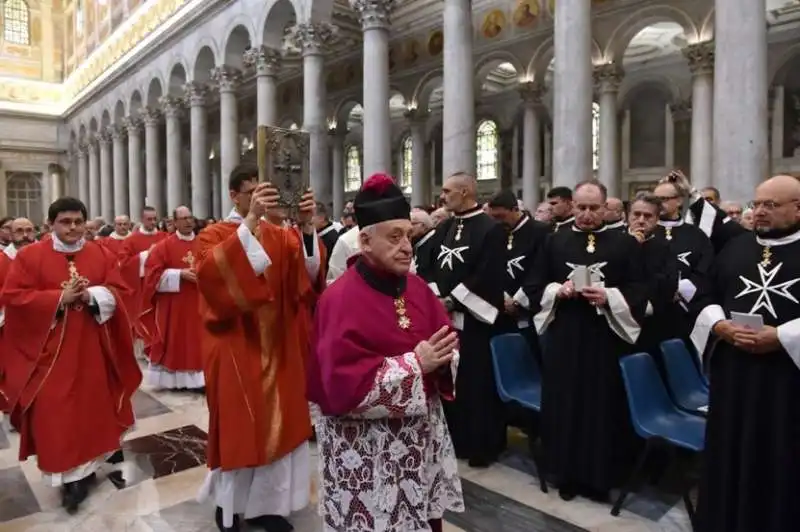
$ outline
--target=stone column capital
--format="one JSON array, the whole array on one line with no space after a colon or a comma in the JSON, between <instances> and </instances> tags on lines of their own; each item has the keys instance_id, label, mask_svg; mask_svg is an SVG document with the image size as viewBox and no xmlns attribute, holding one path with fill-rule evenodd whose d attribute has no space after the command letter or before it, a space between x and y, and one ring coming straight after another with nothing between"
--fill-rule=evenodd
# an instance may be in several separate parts
<instances>
[{"instance_id":1,"label":"stone column capital","mask_svg":"<svg viewBox=\"0 0 800 532\"><path fill-rule=\"evenodd\" d=\"M184 92L184 101L191 107L204 107L208 102L208 93L209 91L208 86L199 82L193 81L185 84L183 88Z\"/></svg>"},{"instance_id":2,"label":"stone column capital","mask_svg":"<svg viewBox=\"0 0 800 532\"><path fill-rule=\"evenodd\" d=\"M143 107L140 113L142 118L145 126L146 127L158 126L160 122L161 118L161 113L159 109L152 107Z\"/></svg>"},{"instance_id":3,"label":"stone column capital","mask_svg":"<svg viewBox=\"0 0 800 532\"><path fill-rule=\"evenodd\" d=\"M348 132L347 125L345 124L338 124L334 126L329 126L328 131L328 135L332 142L342 144Z\"/></svg>"},{"instance_id":4,"label":"stone column capital","mask_svg":"<svg viewBox=\"0 0 800 532\"><path fill-rule=\"evenodd\" d=\"M115 124L112 128L112 137L115 142L125 140L127 133L127 128L123 125Z\"/></svg>"},{"instance_id":5,"label":"stone column capital","mask_svg":"<svg viewBox=\"0 0 800 532\"><path fill-rule=\"evenodd\" d=\"M127 131L129 135L133 135L138 134L140 130L142 125L142 121L140 117L131 115L132 116L125 117L122 122L123 126Z\"/></svg>"},{"instance_id":6,"label":"stone column capital","mask_svg":"<svg viewBox=\"0 0 800 532\"><path fill-rule=\"evenodd\" d=\"M374 29L389 29L391 23L390 18L391 13L395 5L395 0L350 0L351 6L359 15L361 22L363 31Z\"/></svg>"},{"instance_id":7,"label":"stone column capital","mask_svg":"<svg viewBox=\"0 0 800 532\"><path fill-rule=\"evenodd\" d=\"M715 57L715 45L714 41L707 41L689 45L683 48L683 53L688 62L691 73L695 76L700 75L705 75L713 73Z\"/></svg>"},{"instance_id":8,"label":"stone column capital","mask_svg":"<svg viewBox=\"0 0 800 532\"><path fill-rule=\"evenodd\" d=\"M93 133L88 136L86 143L86 149L91 156L97 153L99 146L98 147L99 134Z\"/></svg>"},{"instance_id":9,"label":"stone column capital","mask_svg":"<svg viewBox=\"0 0 800 532\"><path fill-rule=\"evenodd\" d=\"M692 101L689 99L682 99L671 103L670 108L672 113L673 121L677 122L690 120L692 113Z\"/></svg>"},{"instance_id":10,"label":"stone column capital","mask_svg":"<svg viewBox=\"0 0 800 532\"><path fill-rule=\"evenodd\" d=\"M327 47L333 44L338 39L338 27L326 22L308 23L297 24L289 30L288 38L291 43L301 50L303 55L318 55L323 53Z\"/></svg>"},{"instance_id":11,"label":"stone column capital","mask_svg":"<svg viewBox=\"0 0 800 532\"><path fill-rule=\"evenodd\" d=\"M236 91L242 79L242 74L239 69L226 65L221 65L221 66L214 68L211 73L212 80L215 84L217 90L221 93L231 93Z\"/></svg>"},{"instance_id":12,"label":"stone column capital","mask_svg":"<svg viewBox=\"0 0 800 532\"><path fill-rule=\"evenodd\" d=\"M107 148L110 146L113 139L113 126L106 126L101 129L97 136L97 140L102 148Z\"/></svg>"},{"instance_id":13,"label":"stone column capital","mask_svg":"<svg viewBox=\"0 0 800 532\"><path fill-rule=\"evenodd\" d=\"M520 82L518 89L521 98L525 107L537 107L541 105L543 98L546 93L546 87L541 83L533 81L528 81L524 82Z\"/></svg>"},{"instance_id":14,"label":"stone column capital","mask_svg":"<svg viewBox=\"0 0 800 532\"><path fill-rule=\"evenodd\" d=\"M600 93L618 92L624 78L624 69L614 62L601 65L594 66L593 77L596 90Z\"/></svg>"},{"instance_id":15,"label":"stone column capital","mask_svg":"<svg viewBox=\"0 0 800 532\"><path fill-rule=\"evenodd\" d=\"M162 108L163 112L167 119L179 119L182 115L184 101L182 98L170 95L166 95L159 98L159 103Z\"/></svg>"},{"instance_id":16,"label":"stone column capital","mask_svg":"<svg viewBox=\"0 0 800 532\"><path fill-rule=\"evenodd\" d=\"M75 148L75 152L78 157L84 157L88 154L89 150L90 142L85 139L80 141Z\"/></svg>"},{"instance_id":17,"label":"stone column capital","mask_svg":"<svg viewBox=\"0 0 800 532\"><path fill-rule=\"evenodd\" d=\"M254 70L257 77L268 76L277 76L281 68L283 56L282 51L262 45L263 46L255 47L246 50L243 56L244 60L244 65L250 70Z\"/></svg>"}]
</instances>

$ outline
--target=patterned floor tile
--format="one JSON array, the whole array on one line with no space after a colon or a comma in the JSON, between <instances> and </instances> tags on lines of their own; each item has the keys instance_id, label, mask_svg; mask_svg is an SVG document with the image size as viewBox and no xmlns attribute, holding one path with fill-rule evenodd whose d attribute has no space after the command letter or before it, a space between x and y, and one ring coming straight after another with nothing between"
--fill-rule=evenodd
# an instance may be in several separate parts
<instances>
[{"instance_id":1,"label":"patterned floor tile","mask_svg":"<svg viewBox=\"0 0 800 532\"><path fill-rule=\"evenodd\" d=\"M204 431L193 425L185 426L130 440L125 442L126 461L132 461L137 467L141 474L139 479L128 479L129 485L145 478L151 478L155 479L192 468L206 465L205 451L207 435Z\"/></svg>"},{"instance_id":2,"label":"patterned floor tile","mask_svg":"<svg viewBox=\"0 0 800 532\"><path fill-rule=\"evenodd\" d=\"M0 522L4 522L8 521L36 513L40 511L40 507L27 481L21 468L16 467L0 470Z\"/></svg>"},{"instance_id":3,"label":"patterned floor tile","mask_svg":"<svg viewBox=\"0 0 800 532\"><path fill-rule=\"evenodd\" d=\"M139 389L133 396L132 401L134 412L136 419L142 419L156 416L170 412L170 409L147 393Z\"/></svg>"}]
</instances>

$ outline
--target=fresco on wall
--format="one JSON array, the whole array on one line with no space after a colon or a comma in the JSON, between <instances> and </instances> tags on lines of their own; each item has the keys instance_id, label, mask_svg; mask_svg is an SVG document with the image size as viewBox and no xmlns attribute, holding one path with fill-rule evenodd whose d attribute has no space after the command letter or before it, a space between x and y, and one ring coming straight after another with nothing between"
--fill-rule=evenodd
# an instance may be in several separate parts
<instances>
[{"instance_id":1,"label":"fresco on wall","mask_svg":"<svg viewBox=\"0 0 800 532\"><path fill-rule=\"evenodd\" d=\"M435 57L441 54L443 50L444 42L444 36L442 30L434 30L429 36L427 43L427 50L430 56Z\"/></svg>"},{"instance_id":2,"label":"fresco on wall","mask_svg":"<svg viewBox=\"0 0 800 532\"><path fill-rule=\"evenodd\" d=\"M513 13L512 18L514 25L521 28L531 27L539 17L541 9L538 0L517 0Z\"/></svg>"},{"instance_id":3,"label":"fresco on wall","mask_svg":"<svg viewBox=\"0 0 800 532\"><path fill-rule=\"evenodd\" d=\"M402 62L403 66L410 66L414 64L419 57L420 53L420 43L414 39L410 39L403 44L402 51Z\"/></svg>"},{"instance_id":4,"label":"fresco on wall","mask_svg":"<svg viewBox=\"0 0 800 532\"><path fill-rule=\"evenodd\" d=\"M484 38L488 39L492 39L498 36L503 30L506 24L506 17L502 10L497 9L489 12L485 17L481 26L481 32Z\"/></svg>"}]
</instances>

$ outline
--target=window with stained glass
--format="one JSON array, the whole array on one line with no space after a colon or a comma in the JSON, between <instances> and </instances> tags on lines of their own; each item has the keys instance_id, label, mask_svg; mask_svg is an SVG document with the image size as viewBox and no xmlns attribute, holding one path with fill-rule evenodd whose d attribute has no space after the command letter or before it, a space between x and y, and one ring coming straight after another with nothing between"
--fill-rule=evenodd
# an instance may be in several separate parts
<instances>
[{"instance_id":1,"label":"window with stained glass","mask_svg":"<svg viewBox=\"0 0 800 532\"><path fill-rule=\"evenodd\" d=\"M345 188L346 192L358 191L362 183L361 160L358 146L352 145L347 148L346 157L346 165Z\"/></svg>"},{"instance_id":2,"label":"window with stained glass","mask_svg":"<svg viewBox=\"0 0 800 532\"><path fill-rule=\"evenodd\" d=\"M402 145L402 167L400 187L406 191L410 191L412 184L413 161L412 138L410 134L404 138Z\"/></svg>"},{"instance_id":3,"label":"window with stained glass","mask_svg":"<svg viewBox=\"0 0 800 532\"><path fill-rule=\"evenodd\" d=\"M592 158L593 170L597 171L599 167L599 142L600 120L600 106L596 102L592 104L592 146L593 154Z\"/></svg>"},{"instance_id":4,"label":"window with stained glass","mask_svg":"<svg viewBox=\"0 0 800 532\"><path fill-rule=\"evenodd\" d=\"M479 123L477 130L477 137L476 141L477 149L476 157L477 169L477 180L491 180L498 179L499 169L499 136L497 124L491 120L484 120Z\"/></svg>"},{"instance_id":5,"label":"window with stained glass","mask_svg":"<svg viewBox=\"0 0 800 532\"><path fill-rule=\"evenodd\" d=\"M3 8L4 31L3 33L5 41L12 44L25 45L30 45L30 20L28 4L23 0L5 0Z\"/></svg>"}]
</instances>

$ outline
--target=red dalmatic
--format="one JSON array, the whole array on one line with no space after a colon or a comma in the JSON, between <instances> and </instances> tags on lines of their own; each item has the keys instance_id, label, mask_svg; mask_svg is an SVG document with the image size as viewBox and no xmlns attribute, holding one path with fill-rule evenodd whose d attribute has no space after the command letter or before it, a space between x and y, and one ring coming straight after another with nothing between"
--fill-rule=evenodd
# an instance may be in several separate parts
<instances>
[{"instance_id":1,"label":"red dalmatic","mask_svg":"<svg viewBox=\"0 0 800 532\"><path fill-rule=\"evenodd\" d=\"M202 359L200 350L201 322L199 318L197 284L179 278L179 270L194 268L193 241L182 240L174 232L151 249L146 262L142 291L143 307L152 308L155 329L150 336L148 345L150 362L174 372L202 371Z\"/></svg>"},{"instance_id":2,"label":"red dalmatic","mask_svg":"<svg viewBox=\"0 0 800 532\"><path fill-rule=\"evenodd\" d=\"M142 338L146 344L152 343L150 335L155 326L154 318L149 305L145 306L142 297L142 280L144 276L144 266L147 254L152 247L167 237L167 234L159 231L150 234L136 231L126 238L118 256L124 280L131 290L130 298L125 302L132 321L132 326L137 337Z\"/></svg>"}]
</instances>

